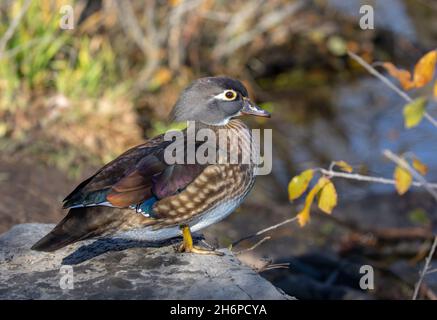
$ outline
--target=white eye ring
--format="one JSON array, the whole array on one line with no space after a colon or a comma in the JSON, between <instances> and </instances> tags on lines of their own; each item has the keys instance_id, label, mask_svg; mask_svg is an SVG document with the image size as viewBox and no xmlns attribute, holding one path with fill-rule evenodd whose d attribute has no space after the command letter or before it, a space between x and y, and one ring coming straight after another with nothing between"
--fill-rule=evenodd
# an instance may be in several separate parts
<instances>
[{"instance_id":1,"label":"white eye ring","mask_svg":"<svg viewBox=\"0 0 437 320\"><path fill-rule=\"evenodd\" d=\"M238 96L237 92L233 90L229 89L230 90L225 90L225 91L215 96L214 97L214 98L226 101L231 101L235 100Z\"/></svg>"}]
</instances>

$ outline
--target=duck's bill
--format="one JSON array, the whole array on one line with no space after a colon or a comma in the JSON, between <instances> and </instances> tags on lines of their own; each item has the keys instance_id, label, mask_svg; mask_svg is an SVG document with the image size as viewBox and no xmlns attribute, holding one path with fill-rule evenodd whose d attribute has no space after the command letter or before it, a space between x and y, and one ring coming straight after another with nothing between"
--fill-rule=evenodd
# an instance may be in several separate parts
<instances>
[{"instance_id":1,"label":"duck's bill","mask_svg":"<svg viewBox=\"0 0 437 320\"><path fill-rule=\"evenodd\" d=\"M246 99L243 107L241 111L241 114L246 115L250 115L264 117L270 117L271 115L270 113L265 110L262 109L258 106L254 104L250 101Z\"/></svg>"}]
</instances>

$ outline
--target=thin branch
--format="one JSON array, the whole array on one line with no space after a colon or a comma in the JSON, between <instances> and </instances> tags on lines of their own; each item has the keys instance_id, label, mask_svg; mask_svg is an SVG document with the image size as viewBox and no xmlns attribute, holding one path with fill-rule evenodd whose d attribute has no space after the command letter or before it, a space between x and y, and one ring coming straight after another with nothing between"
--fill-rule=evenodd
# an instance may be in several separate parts
<instances>
[{"instance_id":1,"label":"thin branch","mask_svg":"<svg viewBox=\"0 0 437 320\"><path fill-rule=\"evenodd\" d=\"M384 150L383 152L384 156L391 160L404 169L410 172L414 178L416 178L423 186L434 198L437 202L437 191L433 189L433 185L429 184L424 177L413 168L409 165L409 163L400 157L389 150Z\"/></svg>"},{"instance_id":2,"label":"thin branch","mask_svg":"<svg viewBox=\"0 0 437 320\"><path fill-rule=\"evenodd\" d=\"M418 180L422 183L424 187L434 198L437 202L437 193L421 174L419 173L413 168L410 165L406 160L400 157L392 152L388 150L384 150L383 153L386 157L394 162L399 166L408 171ZM433 243L430 252L427 258L424 266L422 270L418 281L415 288L412 300L416 300L424 278L427 273L431 261L437 246L437 235L435 235Z\"/></svg>"},{"instance_id":3,"label":"thin branch","mask_svg":"<svg viewBox=\"0 0 437 320\"><path fill-rule=\"evenodd\" d=\"M417 298L425 276L426 275L433 256L435 252L437 245L437 236L435 236L434 239L430 252L426 259L425 264L422 270L418 281L416 284L412 300L416 300Z\"/></svg>"},{"instance_id":4,"label":"thin branch","mask_svg":"<svg viewBox=\"0 0 437 320\"><path fill-rule=\"evenodd\" d=\"M297 220L297 217L293 217L293 218L288 219L281 222L272 226L266 228L259 231L254 234L247 236L236 241L232 243L232 247L234 247L243 241L247 240L265 233L269 231L273 230L286 224L289 223L293 222Z\"/></svg>"},{"instance_id":5,"label":"thin branch","mask_svg":"<svg viewBox=\"0 0 437 320\"><path fill-rule=\"evenodd\" d=\"M253 250L268 240L272 239L271 238L271 236L267 236L265 237L250 247L246 249L244 249L240 251L235 252L235 255L237 255L248 252Z\"/></svg>"},{"instance_id":6,"label":"thin branch","mask_svg":"<svg viewBox=\"0 0 437 320\"><path fill-rule=\"evenodd\" d=\"M245 32L234 37L224 45L220 42L214 47L214 57L220 59L226 56L230 56L234 52L252 41L259 35L278 25L283 21L294 14L304 6L304 1L299 1L282 7L281 6L280 10L271 12L263 16L255 26ZM247 10L245 8L244 13L235 15L237 23L239 20L244 21L241 17L248 18ZM237 29L230 29L232 20L225 30L224 35L231 30L239 30ZM255 3L251 3L255 9L259 7Z\"/></svg>"},{"instance_id":7,"label":"thin branch","mask_svg":"<svg viewBox=\"0 0 437 320\"><path fill-rule=\"evenodd\" d=\"M412 102L413 100L408 94L400 89L394 84L386 77L375 69L374 67L369 64L363 59L361 57L350 51L347 51L348 55L357 62L363 67L371 74L379 79L391 89L404 99L404 100L408 102ZM437 127L437 120L432 117L428 112L424 112L424 116L433 126Z\"/></svg>"},{"instance_id":8,"label":"thin branch","mask_svg":"<svg viewBox=\"0 0 437 320\"><path fill-rule=\"evenodd\" d=\"M167 42L168 50L167 49L168 55L169 65L170 69L174 71L178 71L186 53L183 49L182 44L182 37L184 25L183 24L186 13L191 12L196 10L198 6L202 4L204 0L193 0L189 1L183 1L173 8L170 13L168 17L168 38Z\"/></svg>"},{"instance_id":9,"label":"thin branch","mask_svg":"<svg viewBox=\"0 0 437 320\"><path fill-rule=\"evenodd\" d=\"M154 22L156 11L155 4L156 0L148 0L145 7L147 19L144 33L136 16L131 1L113 1L117 7L117 12L121 26L127 35L131 37L135 44L139 47L146 58L146 64L142 72L141 79L143 83L147 83L153 74L159 66L159 51L161 47L161 44L157 36L156 28Z\"/></svg>"},{"instance_id":10,"label":"thin branch","mask_svg":"<svg viewBox=\"0 0 437 320\"><path fill-rule=\"evenodd\" d=\"M342 172L320 168L317 168L319 172L330 177L336 177L359 181L373 182L377 183L395 185L395 180L381 177L369 176L358 174ZM426 187L422 182L414 181L413 180L412 185L416 187ZM433 189L437 189L437 183L427 183L428 186Z\"/></svg>"},{"instance_id":11,"label":"thin branch","mask_svg":"<svg viewBox=\"0 0 437 320\"><path fill-rule=\"evenodd\" d=\"M263 272L268 270L279 269L289 269L290 267L290 263L280 263L276 264L267 264L256 270L258 273Z\"/></svg>"},{"instance_id":12,"label":"thin branch","mask_svg":"<svg viewBox=\"0 0 437 320\"><path fill-rule=\"evenodd\" d=\"M426 272L426 275L433 274L431 273L436 273L437 272L437 268L433 268L435 269L432 269Z\"/></svg>"}]
</instances>

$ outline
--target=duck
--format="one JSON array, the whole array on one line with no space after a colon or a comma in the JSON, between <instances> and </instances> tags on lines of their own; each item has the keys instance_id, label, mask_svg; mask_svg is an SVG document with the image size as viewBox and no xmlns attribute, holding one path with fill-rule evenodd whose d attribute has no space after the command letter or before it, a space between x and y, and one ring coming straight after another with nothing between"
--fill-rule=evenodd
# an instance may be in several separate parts
<instances>
[{"instance_id":1,"label":"duck","mask_svg":"<svg viewBox=\"0 0 437 320\"><path fill-rule=\"evenodd\" d=\"M32 250L47 252L52 252L77 242L94 238L113 237L141 241L158 242L182 236L182 242L178 248L178 252L221 255L221 251L194 245L192 234L224 219L239 207L253 187L256 178L257 158L249 156L249 161L240 161L245 151L253 154L252 130L241 120L242 116L270 117L270 113L256 105L250 100L247 89L239 80L224 76L198 78L182 91L170 114L170 119L175 122L186 122L189 126L180 132L184 140L178 145L183 146L188 145L189 131L190 126L195 127L194 132L205 130L218 135L226 133L224 141L215 151L216 161L188 161L188 147L183 150L182 161L168 161L169 154L175 154L168 151L174 142L164 133L152 138L137 146L133 147L99 169L91 176L79 184L63 201L63 209L68 210L67 214L51 231L32 246ZM205 142L194 141L194 150L198 152ZM233 155L237 155L238 161L228 161Z\"/></svg>"}]
</instances>

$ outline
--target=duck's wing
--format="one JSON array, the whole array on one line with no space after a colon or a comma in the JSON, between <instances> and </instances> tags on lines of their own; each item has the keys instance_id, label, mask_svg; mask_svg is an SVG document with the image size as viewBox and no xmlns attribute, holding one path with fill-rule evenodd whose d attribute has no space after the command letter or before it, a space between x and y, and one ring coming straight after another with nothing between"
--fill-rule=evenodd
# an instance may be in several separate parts
<instances>
[{"instance_id":1,"label":"duck's wing","mask_svg":"<svg viewBox=\"0 0 437 320\"><path fill-rule=\"evenodd\" d=\"M135 208L143 213L147 213L155 201L172 195L182 190L202 172L206 166L198 164L176 164L168 165L164 158L164 150L171 142L164 140L162 135L144 144L131 149L126 152L100 169L91 177L79 184L64 200L64 208L74 208L96 206L108 206L120 208Z\"/></svg>"},{"instance_id":2,"label":"duck's wing","mask_svg":"<svg viewBox=\"0 0 437 320\"><path fill-rule=\"evenodd\" d=\"M164 170L166 166L157 156L168 144L161 135L129 150L101 168L95 174L78 185L63 201L63 207L68 208L83 207L97 205L113 205L107 200L107 195L114 189L111 189L127 176L131 174L140 167L144 176L151 176ZM137 190L130 190L126 197L132 196L134 192L138 193L146 191L146 187L147 181L138 181ZM142 184L142 190L140 190L140 184Z\"/></svg>"}]
</instances>

